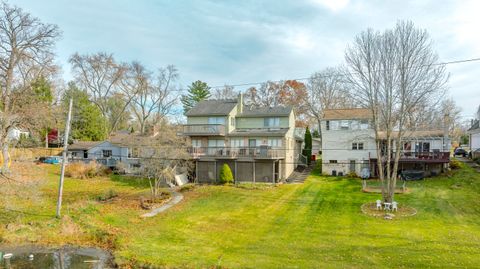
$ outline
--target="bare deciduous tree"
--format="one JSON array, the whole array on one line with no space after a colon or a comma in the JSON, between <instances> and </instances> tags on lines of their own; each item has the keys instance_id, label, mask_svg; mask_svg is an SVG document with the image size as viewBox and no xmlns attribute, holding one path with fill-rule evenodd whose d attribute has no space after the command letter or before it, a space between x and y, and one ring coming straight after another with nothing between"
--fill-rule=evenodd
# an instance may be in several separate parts
<instances>
[{"instance_id":1,"label":"bare deciduous tree","mask_svg":"<svg viewBox=\"0 0 480 269\"><path fill-rule=\"evenodd\" d=\"M73 74L78 85L87 90L90 95L91 101L96 104L105 118L110 118L111 126L109 126L109 132L115 130L118 123L123 116L124 118L124 113L135 96L137 88L132 79L133 74L127 72L129 69L128 65L117 63L112 55L102 52L90 55L80 55L76 52L69 60L72 66ZM124 101L121 107L117 107L116 113L110 113L109 99L114 96L122 96Z\"/></svg>"},{"instance_id":2,"label":"bare deciduous tree","mask_svg":"<svg viewBox=\"0 0 480 269\"><path fill-rule=\"evenodd\" d=\"M221 100L228 99L233 99L237 98L238 94L238 92L234 90L234 88L233 86L225 85L224 87L215 89L215 90L212 96L213 99Z\"/></svg>"},{"instance_id":3,"label":"bare deciduous tree","mask_svg":"<svg viewBox=\"0 0 480 269\"><path fill-rule=\"evenodd\" d=\"M47 77L56 70L53 61L53 54L52 50L56 40L61 34L56 25L43 23L38 19L25 12L20 7L12 6L4 2L0 2L0 80L1 90L0 113L0 145L4 159L2 172L8 171L8 164L9 162L8 151L9 144L8 139L8 135L11 130L20 126L28 122L35 113L31 106L32 102L25 102L24 98L29 98L27 91L33 80L41 76Z\"/></svg>"},{"instance_id":4,"label":"bare deciduous tree","mask_svg":"<svg viewBox=\"0 0 480 269\"><path fill-rule=\"evenodd\" d=\"M324 70L313 74L310 78L307 84L307 94L305 100L307 111L310 117L314 118L320 128L320 123L324 116L324 110L329 109L344 108L353 107L355 104L348 91L346 88L343 77L343 73L337 68L327 68ZM319 133L321 138L321 131L319 127Z\"/></svg>"},{"instance_id":5,"label":"bare deciduous tree","mask_svg":"<svg viewBox=\"0 0 480 269\"><path fill-rule=\"evenodd\" d=\"M177 101L177 97L171 85L178 77L178 70L172 65L159 69L159 73L155 81L153 80L150 73L139 63L133 63L130 69L130 73L132 73L133 87L137 87L136 94L132 100L132 109L140 126L141 135L145 133L146 123L155 112L158 120L164 117L170 113L172 108Z\"/></svg>"},{"instance_id":6,"label":"bare deciduous tree","mask_svg":"<svg viewBox=\"0 0 480 269\"><path fill-rule=\"evenodd\" d=\"M445 71L445 67L437 64L438 56L433 50L430 39L426 31L415 28L412 22L398 22L395 28L381 33L368 30L357 36L352 45L347 50L345 55L348 69L346 78L355 93L355 97L362 106L371 110L376 143L378 175L382 183L382 197L387 202L392 202L396 184L398 164L402 147L402 140L417 125L418 117L416 112L426 105L438 104L442 98L444 89L448 78ZM386 134L381 137L380 132Z\"/></svg>"}]
</instances>

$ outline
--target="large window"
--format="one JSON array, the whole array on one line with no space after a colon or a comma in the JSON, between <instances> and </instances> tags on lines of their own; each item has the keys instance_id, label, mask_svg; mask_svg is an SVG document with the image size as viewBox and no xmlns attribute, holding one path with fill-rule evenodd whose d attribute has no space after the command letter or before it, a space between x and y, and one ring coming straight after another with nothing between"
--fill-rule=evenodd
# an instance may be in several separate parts
<instances>
[{"instance_id":1,"label":"large window","mask_svg":"<svg viewBox=\"0 0 480 269\"><path fill-rule=\"evenodd\" d=\"M267 127L279 127L280 125L280 118L276 117L271 117L267 118L264 118L264 126Z\"/></svg>"},{"instance_id":2,"label":"large window","mask_svg":"<svg viewBox=\"0 0 480 269\"><path fill-rule=\"evenodd\" d=\"M343 130L347 130L349 129L349 125L350 125L348 120L341 120L340 123L340 128Z\"/></svg>"},{"instance_id":3,"label":"large window","mask_svg":"<svg viewBox=\"0 0 480 269\"><path fill-rule=\"evenodd\" d=\"M216 139L211 139L209 140L208 141L208 147L225 147L225 142L224 140Z\"/></svg>"},{"instance_id":4,"label":"large window","mask_svg":"<svg viewBox=\"0 0 480 269\"><path fill-rule=\"evenodd\" d=\"M244 147L245 145L245 140L242 138L235 138L230 140L230 146L236 148L240 147Z\"/></svg>"},{"instance_id":5,"label":"large window","mask_svg":"<svg viewBox=\"0 0 480 269\"><path fill-rule=\"evenodd\" d=\"M197 147L195 148L201 147L201 140L199 139L192 139L192 147Z\"/></svg>"},{"instance_id":6,"label":"large window","mask_svg":"<svg viewBox=\"0 0 480 269\"><path fill-rule=\"evenodd\" d=\"M280 138L269 138L268 141L268 146L272 147L273 148L281 148L282 146L282 139Z\"/></svg>"},{"instance_id":7,"label":"large window","mask_svg":"<svg viewBox=\"0 0 480 269\"><path fill-rule=\"evenodd\" d=\"M208 120L208 124L220 124L224 125L225 123L225 117L209 117Z\"/></svg>"}]
</instances>

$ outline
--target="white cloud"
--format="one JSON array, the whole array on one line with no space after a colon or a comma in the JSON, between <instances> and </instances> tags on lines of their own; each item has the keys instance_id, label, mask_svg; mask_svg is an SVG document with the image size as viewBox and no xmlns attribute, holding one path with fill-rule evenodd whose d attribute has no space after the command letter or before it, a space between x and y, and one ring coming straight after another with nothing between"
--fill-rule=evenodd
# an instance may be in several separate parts
<instances>
[{"instance_id":1,"label":"white cloud","mask_svg":"<svg viewBox=\"0 0 480 269\"><path fill-rule=\"evenodd\" d=\"M314 3L322 6L334 12L336 12L344 8L348 5L349 1L350 0L310 0Z\"/></svg>"}]
</instances>

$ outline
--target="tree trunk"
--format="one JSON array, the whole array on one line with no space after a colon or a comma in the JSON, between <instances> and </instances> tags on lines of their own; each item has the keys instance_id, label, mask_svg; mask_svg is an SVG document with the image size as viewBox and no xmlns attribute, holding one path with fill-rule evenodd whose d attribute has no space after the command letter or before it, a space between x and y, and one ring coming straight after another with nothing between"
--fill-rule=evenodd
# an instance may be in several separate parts
<instances>
[{"instance_id":1,"label":"tree trunk","mask_svg":"<svg viewBox=\"0 0 480 269\"><path fill-rule=\"evenodd\" d=\"M49 146L48 139L48 131L46 131L45 138L45 147L47 150Z\"/></svg>"},{"instance_id":2,"label":"tree trunk","mask_svg":"<svg viewBox=\"0 0 480 269\"><path fill-rule=\"evenodd\" d=\"M9 147L8 142L5 141L1 144L3 145L2 148L3 164L2 165L2 174L5 174L9 172L9 164L10 160L9 151L8 152Z\"/></svg>"}]
</instances>

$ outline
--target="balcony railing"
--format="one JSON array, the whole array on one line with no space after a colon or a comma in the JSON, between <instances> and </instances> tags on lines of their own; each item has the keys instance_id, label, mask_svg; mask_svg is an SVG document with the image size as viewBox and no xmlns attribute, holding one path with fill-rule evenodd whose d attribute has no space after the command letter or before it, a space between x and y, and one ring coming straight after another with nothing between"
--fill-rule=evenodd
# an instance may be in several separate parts
<instances>
[{"instance_id":1,"label":"balcony railing","mask_svg":"<svg viewBox=\"0 0 480 269\"><path fill-rule=\"evenodd\" d=\"M450 152L431 151L429 152L401 152L399 161L404 162L414 162L418 161L433 162L448 162L450 159ZM396 153L392 151L391 159L393 163L393 161ZM376 158L375 154L374 156L373 154L372 158ZM386 157L384 157L384 161L386 161Z\"/></svg>"},{"instance_id":2,"label":"balcony railing","mask_svg":"<svg viewBox=\"0 0 480 269\"><path fill-rule=\"evenodd\" d=\"M285 149L266 147L268 146L263 147L262 146L258 147L190 147L189 152L194 158L203 157L228 158L237 158L248 157L258 159L275 159L284 158L285 154Z\"/></svg>"},{"instance_id":3,"label":"balcony railing","mask_svg":"<svg viewBox=\"0 0 480 269\"><path fill-rule=\"evenodd\" d=\"M188 124L183 126L183 134L186 135L221 135L221 136L225 135L225 125L221 124Z\"/></svg>"}]
</instances>

